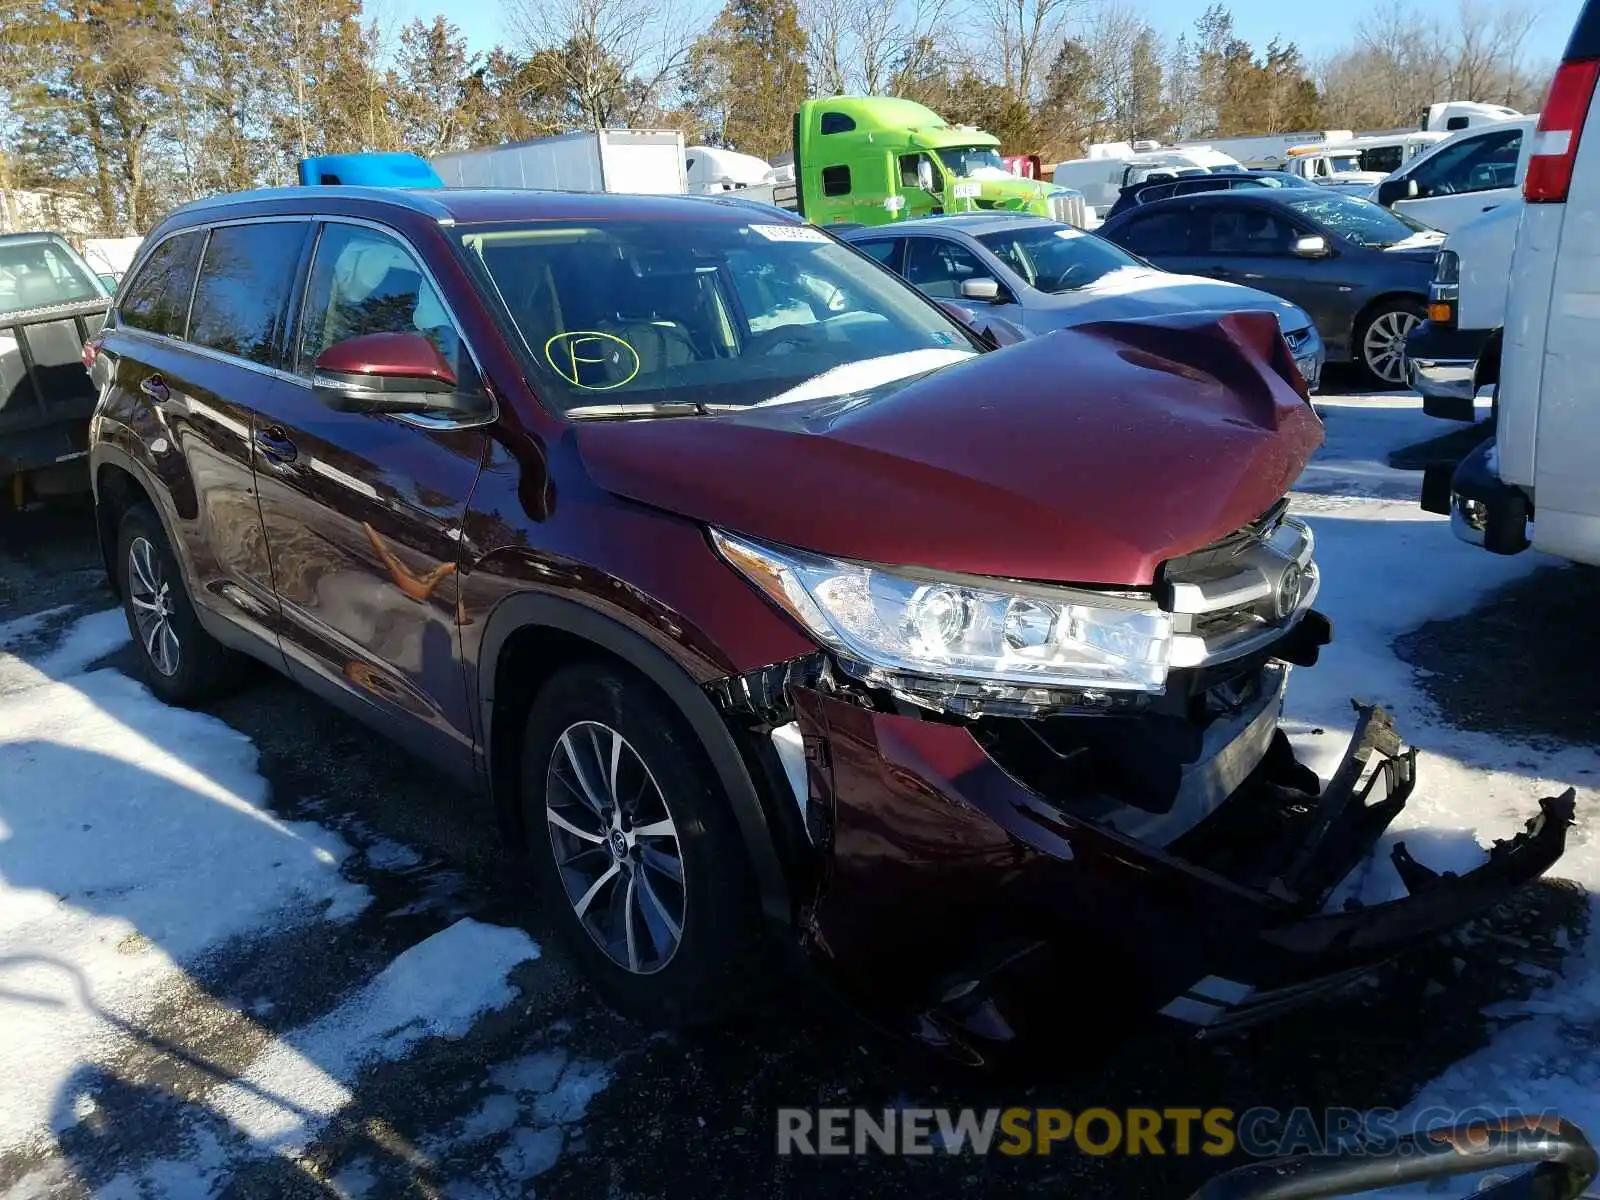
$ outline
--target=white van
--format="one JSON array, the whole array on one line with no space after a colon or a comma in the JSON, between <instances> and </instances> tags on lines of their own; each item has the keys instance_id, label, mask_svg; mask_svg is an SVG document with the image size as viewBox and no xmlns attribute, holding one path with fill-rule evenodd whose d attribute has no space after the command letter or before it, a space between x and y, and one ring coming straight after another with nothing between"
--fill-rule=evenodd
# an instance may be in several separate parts
<instances>
[{"instance_id":1,"label":"white van","mask_svg":"<svg viewBox=\"0 0 1600 1200\"><path fill-rule=\"evenodd\" d=\"M1364 180L1376 183L1449 136L1445 133L1419 131L1390 135L1372 135L1353 138L1343 143L1294 147L1290 152L1285 169L1315 182Z\"/></svg>"},{"instance_id":2,"label":"white van","mask_svg":"<svg viewBox=\"0 0 1600 1200\"><path fill-rule=\"evenodd\" d=\"M1442 465L1427 471L1422 502L1429 511L1448 511L1457 535L1497 553L1515 553L1529 546L1576 561L1600 566L1600 473L1594 465L1600 450L1600 271L1600 116L1595 113L1600 65L1600 0L1586 0L1534 131L1522 188L1524 201L1513 250L1502 349L1496 435L1452 470Z\"/></svg>"},{"instance_id":3,"label":"white van","mask_svg":"<svg viewBox=\"0 0 1600 1200\"><path fill-rule=\"evenodd\" d=\"M1422 223L1449 232L1498 205L1518 197L1519 163L1525 163L1524 142L1534 127L1536 116L1526 116L1466 129L1438 143L1380 183L1374 197L1378 202Z\"/></svg>"}]
</instances>

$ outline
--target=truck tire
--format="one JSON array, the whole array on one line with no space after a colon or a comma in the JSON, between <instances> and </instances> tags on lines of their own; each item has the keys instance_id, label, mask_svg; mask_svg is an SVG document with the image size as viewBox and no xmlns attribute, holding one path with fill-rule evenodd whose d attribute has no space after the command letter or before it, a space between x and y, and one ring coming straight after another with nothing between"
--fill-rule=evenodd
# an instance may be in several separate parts
<instances>
[{"instance_id":1,"label":"truck tire","mask_svg":"<svg viewBox=\"0 0 1600 1200\"><path fill-rule=\"evenodd\" d=\"M139 657L144 681L156 696L171 705L192 706L218 697L235 688L244 677L248 660L214 640L200 625L180 569L158 516L149 504L131 505L120 521L117 546L118 581L128 624Z\"/></svg>"},{"instance_id":2,"label":"truck tire","mask_svg":"<svg viewBox=\"0 0 1600 1200\"><path fill-rule=\"evenodd\" d=\"M529 708L522 745L520 795L528 857L542 906L602 997L619 1013L654 1027L673 1028L717 1022L742 1004L760 973L760 905L754 877L728 801L691 730L650 682L610 663L588 662L562 668L545 683Z\"/></svg>"}]
</instances>

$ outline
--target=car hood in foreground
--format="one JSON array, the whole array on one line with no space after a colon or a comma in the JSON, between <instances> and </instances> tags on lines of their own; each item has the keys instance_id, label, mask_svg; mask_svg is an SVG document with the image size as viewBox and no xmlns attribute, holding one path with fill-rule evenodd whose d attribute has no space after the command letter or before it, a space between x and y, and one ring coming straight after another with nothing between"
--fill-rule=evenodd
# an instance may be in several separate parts
<instances>
[{"instance_id":1,"label":"car hood in foreground","mask_svg":"<svg viewBox=\"0 0 1600 1200\"><path fill-rule=\"evenodd\" d=\"M1258 517L1287 491L1322 438L1320 421L1289 379L1298 379L1274 318L1259 312L1085 325L951 365L895 389L697 417L579 424L575 435L586 466L597 484L617 494L726 529L841 558L1007 578L1120 586L1149 585L1160 562L1212 543Z\"/></svg>"},{"instance_id":2,"label":"car hood in foreground","mask_svg":"<svg viewBox=\"0 0 1600 1200\"><path fill-rule=\"evenodd\" d=\"M1278 316L1287 331L1311 326L1311 319L1297 304L1259 289L1194 275L1174 273L1146 267L1124 267L1108 273L1084 287L1057 294L1038 293L1040 304L1053 314L1070 312L1073 323L1138 318L1152 315L1203 312L1221 313L1250 310L1270 311Z\"/></svg>"}]
</instances>

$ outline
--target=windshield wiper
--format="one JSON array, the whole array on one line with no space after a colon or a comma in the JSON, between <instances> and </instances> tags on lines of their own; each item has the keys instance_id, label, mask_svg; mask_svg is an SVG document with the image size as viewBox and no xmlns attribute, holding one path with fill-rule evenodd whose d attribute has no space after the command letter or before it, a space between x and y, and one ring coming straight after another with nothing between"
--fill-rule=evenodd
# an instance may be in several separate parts
<instances>
[{"instance_id":1,"label":"windshield wiper","mask_svg":"<svg viewBox=\"0 0 1600 1200\"><path fill-rule=\"evenodd\" d=\"M571 420L620 420L640 418L659 418L708 415L710 410L703 403L684 401L602 404L580 406L566 410L565 415Z\"/></svg>"}]
</instances>

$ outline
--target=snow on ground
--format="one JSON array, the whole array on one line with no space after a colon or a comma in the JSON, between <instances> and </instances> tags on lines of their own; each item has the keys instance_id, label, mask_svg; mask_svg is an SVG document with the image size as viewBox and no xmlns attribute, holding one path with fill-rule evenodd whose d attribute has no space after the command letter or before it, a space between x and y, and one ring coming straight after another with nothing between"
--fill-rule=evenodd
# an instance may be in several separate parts
<instances>
[{"instance_id":1,"label":"snow on ground","mask_svg":"<svg viewBox=\"0 0 1600 1200\"><path fill-rule=\"evenodd\" d=\"M47 1155L52 1138L94 1113L94 1097L73 1090L86 1067L116 1073L118 1057L153 1038L140 1023L191 983L187 971L225 945L314 922L345 922L365 909L370 895L340 872L353 851L341 839L315 823L281 821L266 808L268 789L249 739L213 717L167 706L115 669L84 670L129 640L121 611L96 612L67 623L69 610L52 610L0 624L0 1154ZM403 1058L426 1038L459 1038L485 1013L508 1006L518 994L507 975L540 950L522 930L461 920L402 953L318 1020L264 1044L252 1061L203 1102L228 1131L226 1146L212 1124L194 1129L181 1159L150 1163L104 1187L100 1195L204 1196L243 1159L274 1153L294 1157L349 1100L358 1073L375 1062ZM587 1065L549 1084L569 1120L607 1080L603 1068ZM420 860L408 847L376 839L363 856L369 868L405 869ZM16 1195L43 1195L63 1179L64 1164L49 1161ZM542 1123L542 1162L559 1154L563 1141L558 1113Z\"/></svg>"},{"instance_id":2,"label":"snow on ground","mask_svg":"<svg viewBox=\"0 0 1600 1200\"><path fill-rule=\"evenodd\" d=\"M1336 767L1354 723L1350 697L1379 702L1391 711L1404 738L1421 749L1417 790L1364 872L1350 884L1369 902L1405 894L1388 858L1388 847L1400 839L1428 866L1463 871L1478 865L1494 839L1513 836L1538 809L1538 799L1593 777L1594 749L1533 747L1493 735L1460 731L1445 724L1413 684L1412 668L1392 653L1392 640L1428 621L1465 613L1498 587L1553 561L1531 553L1503 559L1453 539L1445 518L1423 513L1417 505L1418 474L1387 468L1386 452L1440 434L1442 424L1423 415L1414 396L1319 399L1328 439L1294 499L1294 510L1312 523L1324 585L1318 608L1332 616L1336 637L1315 669L1295 672L1289 692L1287 724L1299 752L1325 777ZM1557 1110L1592 1131L1600 1128L1600 1060L1592 1050L1600 1029L1600 925L1587 944L1575 952L1562 979L1543 993L1488 1014L1515 1020L1484 1048L1420 1091L1406 1119L1447 1109ZM1600 800L1593 786L1580 786L1578 820L1552 873L1600 894L1600 841L1593 836Z\"/></svg>"}]
</instances>

